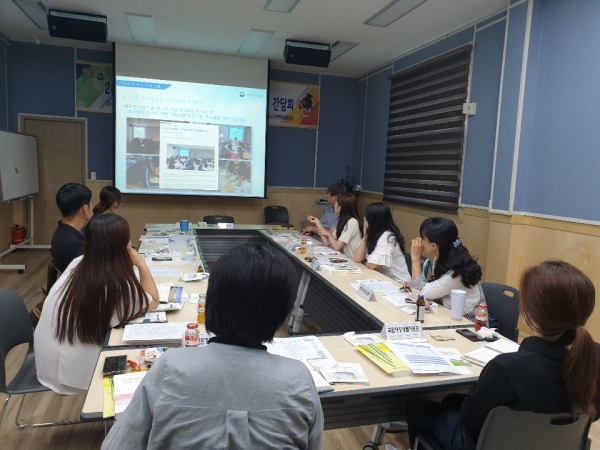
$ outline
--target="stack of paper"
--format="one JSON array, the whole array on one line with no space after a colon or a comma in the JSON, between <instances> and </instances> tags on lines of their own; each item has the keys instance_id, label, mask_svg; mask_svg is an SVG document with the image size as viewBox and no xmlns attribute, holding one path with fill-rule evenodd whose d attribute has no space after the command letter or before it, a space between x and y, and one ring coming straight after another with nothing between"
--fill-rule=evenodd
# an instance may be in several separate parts
<instances>
[{"instance_id":1,"label":"stack of paper","mask_svg":"<svg viewBox=\"0 0 600 450\"><path fill-rule=\"evenodd\" d=\"M133 398L135 392L144 377L148 373L146 371L142 372L138 372L113 376L114 411L116 417L125 410Z\"/></svg>"},{"instance_id":2,"label":"stack of paper","mask_svg":"<svg viewBox=\"0 0 600 450\"><path fill-rule=\"evenodd\" d=\"M465 372L461 369L457 369L457 367L450 363L449 359L441 355L437 349L429 344L415 344L397 340L398 341L388 341L387 343L392 350L401 360L405 362L412 372L416 374L460 374Z\"/></svg>"},{"instance_id":3,"label":"stack of paper","mask_svg":"<svg viewBox=\"0 0 600 450\"><path fill-rule=\"evenodd\" d=\"M280 338L274 338L273 343L266 343L268 353L270 353L294 359L300 360L304 359L308 361L311 365L317 369L323 365L336 363L336 361L330 353L316 336L304 336L300 337Z\"/></svg>"},{"instance_id":4,"label":"stack of paper","mask_svg":"<svg viewBox=\"0 0 600 450\"><path fill-rule=\"evenodd\" d=\"M300 360L305 364L309 371L313 379L316 388L318 393L332 392L335 388L329 384L325 379L308 361L303 359L304 360Z\"/></svg>"},{"instance_id":5,"label":"stack of paper","mask_svg":"<svg viewBox=\"0 0 600 450\"><path fill-rule=\"evenodd\" d=\"M368 385L369 381L364 373L360 364L358 363L336 363L338 364L323 366L320 368L320 372L328 383L336 383L353 384Z\"/></svg>"},{"instance_id":6,"label":"stack of paper","mask_svg":"<svg viewBox=\"0 0 600 450\"><path fill-rule=\"evenodd\" d=\"M361 273L361 269L354 264L350 263L334 263L332 264L319 264L319 268L325 272L335 274L344 274L357 273Z\"/></svg>"},{"instance_id":7,"label":"stack of paper","mask_svg":"<svg viewBox=\"0 0 600 450\"><path fill-rule=\"evenodd\" d=\"M126 342L141 342L145 343L152 342L181 342L183 336L187 327L187 322L171 322L173 323L143 324L134 324L125 326L122 340Z\"/></svg>"},{"instance_id":8,"label":"stack of paper","mask_svg":"<svg viewBox=\"0 0 600 450\"><path fill-rule=\"evenodd\" d=\"M518 351L519 345L513 342L502 339L486 344L485 346L464 355L464 359L472 362L480 366L484 366L498 355L504 353L509 353Z\"/></svg>"},{"instance_id":9,"label":"stack of paper","mask_svg":"<svg viewBox=\"0 0 600 450\"><path fill-rule=\"evenodd\" d=\"M182 273L180 269L170 269L165 266L149 266L150 272L153 278L160 277L172 277L181 276Z\"/></svg>"},{"instance_id":10,"label":"stack of paper","mask_svg":"<svg viewBox=\"0 0 600 450\"><path fill-rule=\"evenodd\" d=\"M376 343L358 345L354 346L370 360L391 376L396 377L409 374L410 370L408 366L396 356L388 346L384 342Z\"/></svg>"}]
</instances>

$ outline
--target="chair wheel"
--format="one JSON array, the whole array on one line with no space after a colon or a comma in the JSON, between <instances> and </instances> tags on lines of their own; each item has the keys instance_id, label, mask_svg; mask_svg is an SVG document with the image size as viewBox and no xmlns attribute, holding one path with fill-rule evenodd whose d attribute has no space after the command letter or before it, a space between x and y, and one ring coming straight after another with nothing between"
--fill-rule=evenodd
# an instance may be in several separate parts
<instances>
[{"instance_id":1,"label":"chair wheel","mask_svg":"<svg viewBox=\"0 0 600 450\"><path fill-rule=\"evenodd\" d=\"M363 448L363 450L379 450L379 446L370 442L371 443L367 443Z\"/></svg>"}]
</instances>

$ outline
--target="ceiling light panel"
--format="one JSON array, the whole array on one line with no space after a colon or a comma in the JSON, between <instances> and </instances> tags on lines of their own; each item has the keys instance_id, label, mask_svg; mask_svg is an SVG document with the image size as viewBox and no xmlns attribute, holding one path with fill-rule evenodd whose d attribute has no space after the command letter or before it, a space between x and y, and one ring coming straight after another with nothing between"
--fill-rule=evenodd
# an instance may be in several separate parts
<instances>
[{"instance_id":1,"label":"ceiling light panel","mask_svg":"<svg viewBox=\"0 0 600 450\"><path fill-rule=\"evenodd\" d=\"M267 0L263 8L265 10L274 12L285 13L289 13L293 10L300 0Z\"/></svg>"},{"instance_id":2,"label":"ceiling light panel","mask_svg":"<svg viewBox=\"0 0 600 450\"><path fill-rule=\"evenodd\" d=\"M137 14L126 13L127 20L133 40L137 42L148 43L154 43L156 42L154 21L153 16Z\"/></svg>"},{"instance_id":3,"label":"ceiling light panel","mask_svg":"<svg viewBox=\"0 0 600 450\"><path fill-rule=\"evenodd\" d=\"M331 46L332 55L330 61L333 61L341 56L350 50L358 45L358 43L338 41Z\"/></svg>"},{"instance_id":4,"label":"ceiling light panel","mask_svg":"<svg viewBox=\"0 0 600 450\"><path fill-rule=\"evenodd\" d=\"M362 23L369 25L381 27L386 27L407 14L425 2L427 0L393 0L364 22Z\"/></svg>"},{"instance_id":5,"label":"ceiling light panel","mask_svg":"<svg viewBox=\"0 0 600 450\"><path fill-rule=\"evenodd\" d=\"M247 34L237 51L238 53L247 54L258 54L274 33L273 31L255 30L250 30Z\"/></svg>"},{"instance_id":6,"label":"ceiling light panel","mask_svg":"<svg viewBox=\"0 0 600 450\"><path fill-rule=\"evenodd\" d=\"M47 15L48 13L46 8L41 1L21 0L13 0L13 2L36 26L38 28L42 30L48 30Z\"/></svg>"}]
</instances>

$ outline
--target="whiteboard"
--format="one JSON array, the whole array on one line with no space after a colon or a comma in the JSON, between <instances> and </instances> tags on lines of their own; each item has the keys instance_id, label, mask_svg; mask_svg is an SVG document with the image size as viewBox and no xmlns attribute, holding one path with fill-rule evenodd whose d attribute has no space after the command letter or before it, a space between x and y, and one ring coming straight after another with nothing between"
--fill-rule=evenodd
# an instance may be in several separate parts
<instances>
[{"instance_id":1,"label":"whiteboard","mask_svg":"<svg viewBox=\"0 0 600 450\"><path fill-rule=\"evenodd\" d=\"M39 193L38 158L36 137L13 132L0 131L0 201L5 201L18 199Z\"/></svg>"}]
</instances>

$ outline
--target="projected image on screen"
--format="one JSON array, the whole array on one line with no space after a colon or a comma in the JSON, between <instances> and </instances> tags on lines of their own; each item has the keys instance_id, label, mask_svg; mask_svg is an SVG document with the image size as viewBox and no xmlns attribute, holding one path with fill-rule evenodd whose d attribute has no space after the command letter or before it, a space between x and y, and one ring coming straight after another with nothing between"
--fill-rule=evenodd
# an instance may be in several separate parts
<instances>
[{"instance_id":1,"label":"projected image on screen","mask_svg":"<svg viewBox=\"0 0 600 450\"><path fill-rule=\"evenodd\" d=\"M263 197L265 188L266 89L245 88L194 83L124 77L116 75L116 155L115 170L116 186L126 193L142 193Z\"/></svg>"}]
</instances>

